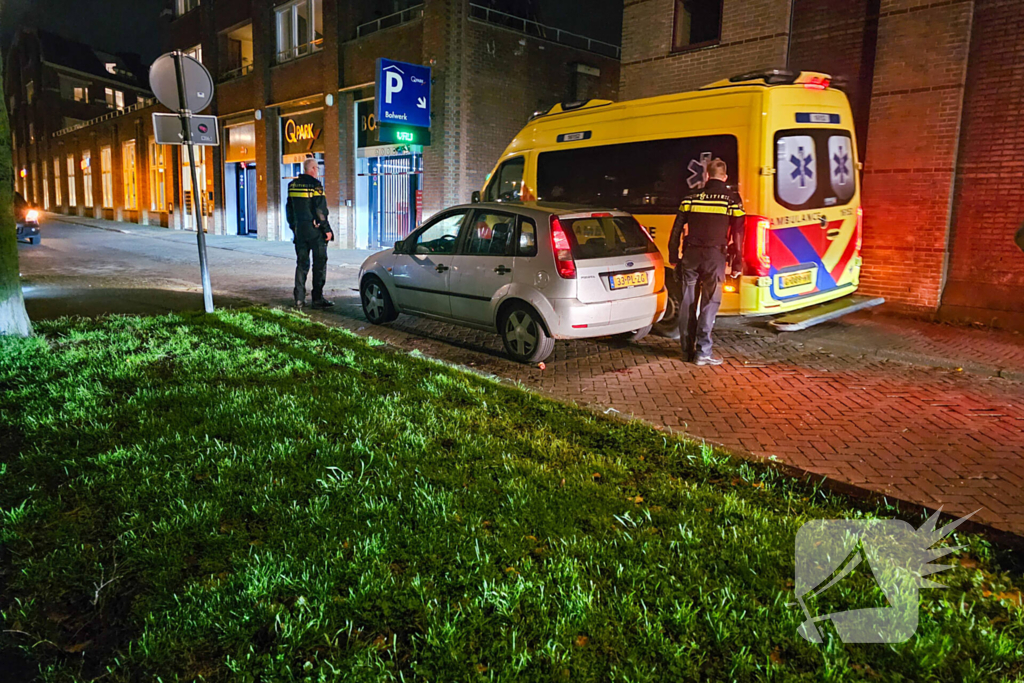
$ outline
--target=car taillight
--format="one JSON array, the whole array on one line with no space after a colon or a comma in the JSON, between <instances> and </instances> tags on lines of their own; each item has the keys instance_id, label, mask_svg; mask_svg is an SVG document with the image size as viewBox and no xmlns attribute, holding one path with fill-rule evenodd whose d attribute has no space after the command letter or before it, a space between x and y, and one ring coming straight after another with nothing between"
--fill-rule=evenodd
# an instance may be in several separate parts
<instances>
[{"instance_id":1,"label":"car taillight","mask_svg":"<svg viewBox=\"0 0 1024 683\"><path fill-rule=\"evenodd\" d=\"M769 275L770 271L769 237L770 221L764 217L748 215L745 222L744 251L745 274L761 277Z\"/></svg>"},{"instance_id":2,"label":"car taillight","mask_svg":"<svg viewBox=\"0 0 1024 683\"><path fill-rule=\"evenodd\" d=\"M34 210L29 210L26 214L26 220L30 222L34 222L38 220L38 211L33 209Z\"/></svg>"},{"instance_id":3,"label":"car taillight","mask_svg":"<svg viewBox=\"0 0 1024 683\"><path fill-rule=\"evenodd\" d=\"M862 249L863 237L863 209L858 206L857 213L855 235L855 253L859 255Z\"/></svg>"},{"instance_id":4,"label":"car taillight","mask_svg":"<svg viewBox=\"0 0 1024 683\"><path fill-rule=\"evenodd\" d=\"M551 217L551 234L552 244L558 275L564 279L575 279L576 275L576 269L572 254L571 247L569 239L557 217Z\"/></svg>"},{"instance_id":5,"label":"car taillight","mask_svg":"<svg viewBox=\"0 0 1024 683\"><path fill-rule=\"evenodd\" d=\"M830 79L826 77L816 76L812 76L803 84L806 89L826 90L830 85Z\"/></svg>"}]
</instances>

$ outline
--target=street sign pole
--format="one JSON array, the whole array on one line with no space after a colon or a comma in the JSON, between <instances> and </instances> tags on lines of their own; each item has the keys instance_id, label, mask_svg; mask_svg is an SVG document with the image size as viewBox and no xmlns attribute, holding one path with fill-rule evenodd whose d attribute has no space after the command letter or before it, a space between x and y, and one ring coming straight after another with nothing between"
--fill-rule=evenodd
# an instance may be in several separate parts
<instances>
[{"instance_id":1,"label":"street sign pole","mask_svg":"<svg viewBox=\"0 0 1024 683\"><path fill-rule=\"evenodd\" d=\"M199 192L194 149L192 142L191 123L192 112L188 108L186 97L185 81L181 61L181 51L173 52L179 95L179 115L181 119L184 138L184 145L187 149L190 168L192 195L192 202L195 215L204 303L205 313L214 313L212 294L212 289L208 267L204 226L202 220L201 204Z\"/></svg>"}]
</instances>

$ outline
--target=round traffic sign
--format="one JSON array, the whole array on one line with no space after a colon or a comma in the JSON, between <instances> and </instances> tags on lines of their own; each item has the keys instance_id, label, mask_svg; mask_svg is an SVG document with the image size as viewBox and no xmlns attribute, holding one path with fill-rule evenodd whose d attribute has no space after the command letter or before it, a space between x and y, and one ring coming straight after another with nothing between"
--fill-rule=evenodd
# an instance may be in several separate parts
<instances>
[{"instance_id":1,"label":"round traffic sign","mask_svg":"<svg viewBox=\"0 0 1024 683\"><path fill-rule=\"evenodd\" d=\"M214 90L213 80L209 72L202 63L189 56L181 55L180 57L185 86L185 108L194 113L202 112L212 103ZM174 54L170 53L162 56L155 61L150 70L150 86L157 99L170 110L177 111L181 109L178 81Z\"/></svg>"}]
</instances>

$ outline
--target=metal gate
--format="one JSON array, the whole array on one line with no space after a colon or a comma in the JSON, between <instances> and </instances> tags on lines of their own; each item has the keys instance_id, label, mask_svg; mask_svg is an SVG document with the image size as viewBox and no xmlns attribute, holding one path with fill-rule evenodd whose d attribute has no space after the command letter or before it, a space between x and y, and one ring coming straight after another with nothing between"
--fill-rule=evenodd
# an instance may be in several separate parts
<instances>
[{"instance_id":1,"label":"metal gate","mask_svg":"<svg viewBox=\"0 0 1024 683\"><path fill-rule=\"evenodd\" d=\"M421 155L404 155L400 156L373 157L368 160L370 220L369 231L369 248L387 248L408 236L415 227L417 220L416 197L423 171Z\"/></svg>"}]
</instances>

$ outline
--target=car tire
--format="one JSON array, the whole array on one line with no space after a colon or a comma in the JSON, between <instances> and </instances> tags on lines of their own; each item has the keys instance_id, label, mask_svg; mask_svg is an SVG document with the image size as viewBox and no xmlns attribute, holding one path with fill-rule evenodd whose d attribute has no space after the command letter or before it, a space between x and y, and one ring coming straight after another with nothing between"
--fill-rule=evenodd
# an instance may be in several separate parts
<instances>
[{"instance_id":1,"label":"car tire","mask_svg":"<svg viewBox=\"0 0 1024 683\"><path fill-rule=\"evenodd\" d=\"M368 321L373 324L386 324L395 320L398 315L391 298L384 283L378 278L374 276L364 277L360 290L363 312Z\"/></svg>"},{"instance_id":2,"label":"car tire","mask_svg":"<svg viewBox=\"0 0 1024 683\"><path fill-rule=\"evenodd\" d=\"M539 363L545 361L553 352L555 341L547 333L539 315L531 306L516 303L510 306L503 314L499 323L499 329L506 352L512 359L522 363Z\"/></svg>"},{"instance_id":3,"label":"car tire","mask_svg":"<svg viewBox=\"0 0 1024 683\"><path fill-rule=\"evenodd\" d=\"M658 334L667 338L677 339L679 335L678 326L678 317L682 292L682 287L673 269L665 268L665 282L667 290L667 297L665 314L655 327Z\"/></svg>"},{"instance_id":4,"label":"car tire","mask_svg":"<svg viewBox=\"0 0 1024 683\"><path fill-rule=\"evenodd\" d=\"M616 335L615 339L622 343L636 342L645 338L651 331L653 326L652 325L648 325L631 332L623 333Z\"/></svg>"}]
</instances>

